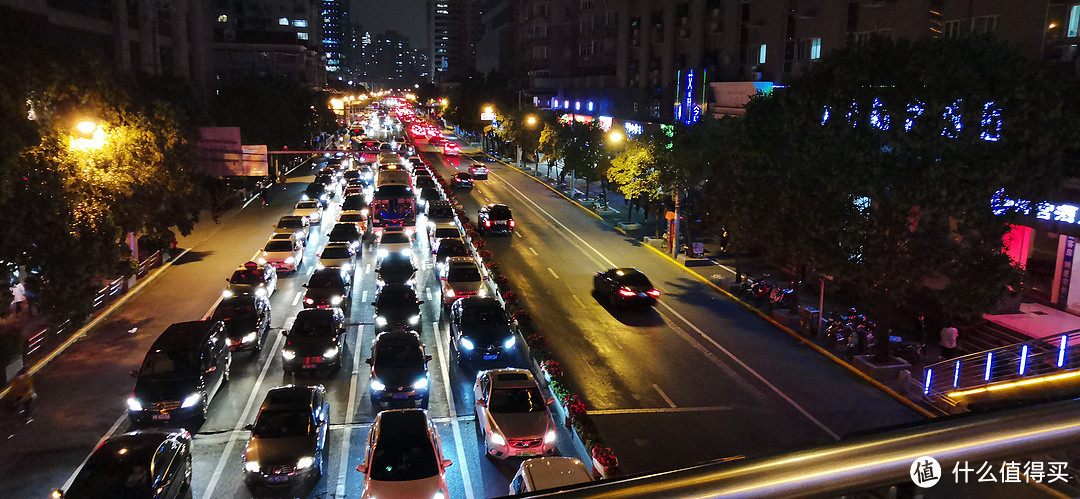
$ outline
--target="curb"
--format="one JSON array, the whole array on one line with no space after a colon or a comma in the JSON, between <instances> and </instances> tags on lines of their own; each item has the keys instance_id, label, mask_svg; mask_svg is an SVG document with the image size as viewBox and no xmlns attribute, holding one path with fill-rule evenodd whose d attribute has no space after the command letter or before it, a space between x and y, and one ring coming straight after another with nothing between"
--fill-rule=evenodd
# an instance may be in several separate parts
<instances>
[{"instance_id":1,"label":"curb","mask_svg":"<svg viewBox=\"0 0 1080 499\"><path fill-rule=\"evenodd\" d=\"M868 382L873 386L907 406L911 409L928 418L933 418L938 416L915 403L879 381L869 376L815 343L787 327L779 323L761 311L721 288L704 277L690 270L668 255L653 247L646 245L645 247L666 258L669 262L690 274L741 306L777 328L800 341L828 359Z\"/></svg>"}]
</instances>

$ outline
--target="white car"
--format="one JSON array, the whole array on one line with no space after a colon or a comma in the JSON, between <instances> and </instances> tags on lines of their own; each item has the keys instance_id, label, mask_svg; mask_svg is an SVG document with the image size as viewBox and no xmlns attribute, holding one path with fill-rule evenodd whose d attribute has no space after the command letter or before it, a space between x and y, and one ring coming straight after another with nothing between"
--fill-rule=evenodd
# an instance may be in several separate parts
<instances>
[{"instance_id":1,"label":"white car","mask_svg":"<svg viewBox=\"0 0 1080 499\"><path fill-rule=\"evenodd\" d=\"M261 264L270 263L276 270L283 271L295 271L302 261L303 255L303 246L296 242L295 239L271 239L266 244L260 256L257 261Z\"/></svg>"},{"instance_id":2,"label":"white car","mask_svg":"<svg viewBox=\"0 0 1080 499\"><path fill-rule=\"evenodd\" d=\"M580 460L570 457L543 457L524 460L520 465L518 471L509 485L509 494L512 495L548 489L560 488L576 484L591 482L592 478L590 471Z\"/></svg>"},{"instance_id":3,"label":"white car","mask_svg":"<svg viewBox=\"0 0 1080 499\"><path fill-rule=\"evenodd\" d=\"M325 246L321 252L317 254L319 258L316 268L319 269L331 267L339 267L345 272L351 272L355 269L356 251L349 243L330 243Z\"/></svg>"},{"instance_id":4,"label":"white car","mask_svg":"<svg viewBox=\"0 0 1080 499\"><path fill-rule=\"evenodd\" d=\"M324 210L318 201L299 201L294 209L293 216L299 216L306 217L310 224L320 224Z\"/></svg>"},{"instance_id":5,"label":"white car","mask_svg":"<svg viewBox=\"0 0 1080 499\"><path fill-rule=\"evenodd\" d=\"M429 224L428 231L429 247L432 253L434 254L438 246L436 243L439 239L461 237L462 235L456 223L450 222L442 222L440 223L435 223L433 226Z\"/></svg>"},{"instance_id":6,"label":"white car","mask_svg":"<svg viewBox=\"0 0 1080 499\"><path fill-rule=\"evenodd\" d=\"M525 369L515 369L506 368L478 372L474 388L476 422L487 455L497 458L546 456L556 453L557 427L547 406L555 400L543 396L538 385L531 372Z\"/></svg>"},{"instance_id":7,"label":"white car","mask_svg":"<svg viewBox=\"0 0 1080 499\"><path fill-rule=\"evenodd\" d=\"M412 250L411 244L412 240L411 234L401 227L385 227L378 236L377 245L377 256L381 259L392 253L399 253L411 256Z\"/></svg>"}]
</instances>

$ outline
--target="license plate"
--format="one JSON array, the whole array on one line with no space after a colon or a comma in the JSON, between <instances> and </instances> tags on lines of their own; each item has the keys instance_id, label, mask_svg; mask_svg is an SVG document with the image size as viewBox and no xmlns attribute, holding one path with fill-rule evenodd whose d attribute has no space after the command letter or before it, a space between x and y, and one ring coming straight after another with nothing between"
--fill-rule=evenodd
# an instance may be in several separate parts
<instances>
[{"instance_id":1,"label":"license plate","mask_svg":"<svg viewBox=\"0 0 1080 499\"><path fill-rule=\"evenodd\" d=\"M532 457L538 455L538 453L534 451L520 451L515 454L519 457Z\"/></svg>"},{"instance_id":2,"label":"license plate","mask_svg":"<svg viewBox=\"0 0 1080 499\"><path fill-rule=\"evenodd\" d=\"M409 394L405 393L400 393L396 394L393 394L391 398L399 400L402 399L407 399L409 398Z\"/></svg>"},{"instance_id":3,"label":"license plate","mask_svg":"<svg viewBox=\"0 0 1080 499\"><path fill-rule=\"evenodd\" d=\"M170 414L155 414L152 416L152 420L161 421L168 421L170 418Z\"/></svg>"},{"instance_id":4,"label":"license plate","mask_svg":"<svg viewBox=\"0 0 1080 499\"><path fill-rule=\"evenodd\" d=\"M483 355L483 360L495 360L499 357L498 356L497 354L487 354Z\"/></svg>"},{"instance_id":5,"label":"license plate","mask_svg":"<svg viewBox=\"0 0 1080 499\"><path fill-rule=\"evenodd\" d=\"M304 369L313 369L318 367L318 364L305 364L301 366Z\"/></svg>"},{"instance_id":6,"label":"license plate","mask_svg":"<svg viewBox=\"0 0 1080 499\"><path fill-rule=\"evenodd\" d=\"M268 477L267 478L267 483L283 483L289 480L289 475L273 475Z\"/></svg>"}]
</instances>

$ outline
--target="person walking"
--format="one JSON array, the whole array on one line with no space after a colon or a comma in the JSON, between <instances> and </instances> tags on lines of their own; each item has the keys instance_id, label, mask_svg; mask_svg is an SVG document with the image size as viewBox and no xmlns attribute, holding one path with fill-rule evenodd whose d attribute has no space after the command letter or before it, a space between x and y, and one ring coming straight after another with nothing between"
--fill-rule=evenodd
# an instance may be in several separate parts
<instances>
[{"instance_id":1,"label":"person walking","mask_svg":"<svg viewBox=\"0 0 1080 499\"><path fill-rule=\"evenodd\" d=\"M16 315L21 313L23 306L27 304L26 290L24 285L21 281L10 288L13 298L11 304L12 309Z\"/></svg>"},{"instance_id":2,"label":"person walking","mask_svg":"<svg viewBox=\"0 0 1080 499\"><path fill-rule=\"evenodd\" d=\"M21 416L25 417L27 424L33 421L31 415L32 403L36 399L37 395L34 389L33 382L25 367L18 371L17 375L13 380L11 384L11 392L13 399L15 408Z\"/></svg>"},{"instance_id":3,"label":"person walking","mask_svg":"<svg viewBox=\"0 0 1080 499\"><path fill-rule=\"evenodd\" d=\"M949 359L955 356L957 346L958 332L957 328L950 326L946 326L941 331L940 345L942 349L942 356L947 359Z\"/></svg>"}]
</instances>

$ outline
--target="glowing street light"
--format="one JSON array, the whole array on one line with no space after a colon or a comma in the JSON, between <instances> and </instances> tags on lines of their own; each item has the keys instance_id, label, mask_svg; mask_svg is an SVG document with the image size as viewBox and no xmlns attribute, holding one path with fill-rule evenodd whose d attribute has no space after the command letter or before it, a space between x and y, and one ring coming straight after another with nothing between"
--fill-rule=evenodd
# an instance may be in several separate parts
<instances>
[{"instance_id":1,"label":"glowing street light","mask_svg":"<svg viewBox=\"0 0 1080 499\"><path fill-rule=\"evenodd\" d=\"M609 140L613 143L618 143L624 138L622 134L618 131L613 131L609 133Z\"/></svg>"},{"instance_id":2,"label":"glowing street light","mask_svg":"<svg viewBox=\"0 0 1080 499\"><path fill-rule=\"evenodd\" d=\"M75 125L75 133L69 138L69 145L72 150L94 150L101 149L106 144L104 127L92 121L81 121Z\"/></svg>"},{"instance_id":3,"label":"glowing street light","mask_svg":"<svg viewBox=\"0 0 1080 499\"><path fill-rule=\"evenodd\" d=\"M532 126L536 124L537 120L535 116L531 115L527 117L526 122L529 126Z\"/></svg>"},{"instance_id":4,"label":"glowing street light","mask_svg":"<svg viewBox=\"0 0 1080 499\"><path fill-rule=\"evenodd\" d=\"M97 128L97 124L91 121L83 121L76 124L76 129L81 133L85 135L92 135Z\"/></svg>"}]
</instances>

